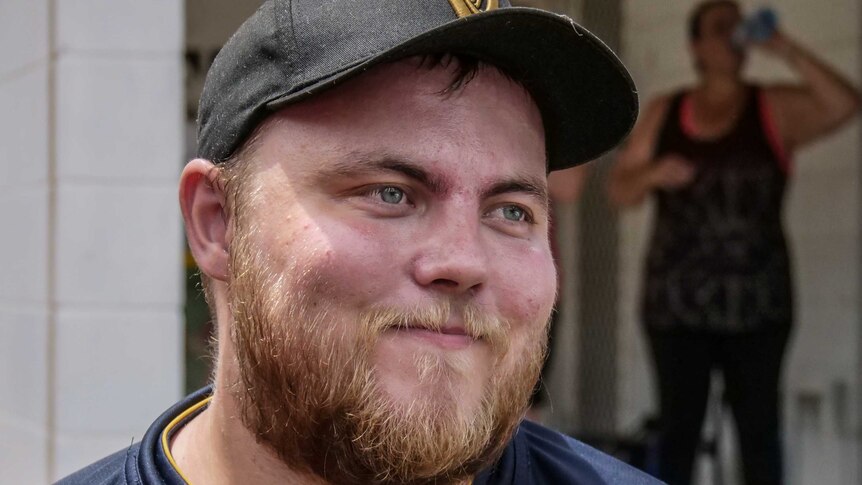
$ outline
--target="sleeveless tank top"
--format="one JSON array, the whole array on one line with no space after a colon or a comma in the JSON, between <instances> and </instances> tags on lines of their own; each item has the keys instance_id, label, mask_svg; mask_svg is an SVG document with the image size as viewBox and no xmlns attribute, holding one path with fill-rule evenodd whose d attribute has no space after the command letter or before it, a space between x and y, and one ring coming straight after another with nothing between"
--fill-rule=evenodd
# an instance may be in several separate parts
<instances>
[{"instance_id":1,"label":"sleeveless tank top","mask_svg":"<svg viewBox=\"0 0 862 485\"><path fill-rule=\"evenodd\" d=\"M654 161L669 153L681 156L695 164L696 176L692 183L682 189L654 191L657 209L647 260L642 310L645 324L651 329L685 329L724 333L738 333L791 324L793 310L790 265L783 228L782 209L788 171L778 145L771 142L767 113L760 88L752 86L748 90L746 105L735 127L721 137L707 140L692 138L684 126L686 93L678 93L672 100L656 146Z\"/></svg>"}]
</instances>

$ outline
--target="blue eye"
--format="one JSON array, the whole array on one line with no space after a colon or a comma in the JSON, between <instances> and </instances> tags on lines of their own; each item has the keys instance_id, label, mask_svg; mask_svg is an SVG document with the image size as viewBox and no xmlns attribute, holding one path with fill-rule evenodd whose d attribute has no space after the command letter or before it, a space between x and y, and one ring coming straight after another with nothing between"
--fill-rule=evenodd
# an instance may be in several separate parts
<instances>
[{"instance_id":1,"label":"blue eye","mask_svg":"<svg viewBox=\"0 0 862 485\"><path fill-rule=\"evenodd\" d=\"M404 191L396 187L391 186L387 186L382 188L378 190L379 195L382 201L389 204L398 204L404 200L405 196Z\"/></svg>"},{"instance_id":2,"label":"blue eye","mask_svg":"<svg viewBox=\"0 0 862 485\"><path fill-rule=\"evenodd\" d=\"M525 220L527 215L525 210L520 207L512 205L502 207L502 212L504 218L511 221L520 222Z\"/></svg>"}]
</instances>

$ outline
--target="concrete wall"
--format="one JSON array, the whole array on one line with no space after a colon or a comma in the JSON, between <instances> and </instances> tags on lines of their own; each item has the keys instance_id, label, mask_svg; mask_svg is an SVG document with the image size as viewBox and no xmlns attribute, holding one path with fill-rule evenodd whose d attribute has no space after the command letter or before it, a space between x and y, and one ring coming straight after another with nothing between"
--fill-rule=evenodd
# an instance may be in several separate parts
<instances>
[{"instance_id":1,"label":"concrete wall","mask_svg":"<svg viewBox=\"0 0 862 485\"><path fill-rule=\"evenodd\" d=\"M858 120L842 132L796 154L797 169L788 196L786 222L795 262L798 316L795 333L786 364L786 417L787 470L790 483L817 485L859 483L859 406L860 270L860 126ZM694 78L686 48L685 20L694 1L658 2L625 0L623 56L638 85L643 103L659 93L691 82ZM622 329L620 345L620 428L627 428L636 418L653 409L651 373L636 312L642 272L643 252L649 227L650 207L624 215L621 221L621 306ZM784 0L771 3L777 7L786 31L860 85L862 45L862 3L858 0L830 0L826 1ZM762 80L793 80L793 76L780 62L755 54L750 63L750 77ZM742 3L750 7L763 3L750 1Z\"/></svg>"},{"instance_id":2,"label":"concrete wall","mask_svg":"<svg viewBox=\"0 0 862 485\"><path fill-rule=\"evenodd\" d=\"M0 3L0 151L0 266L4 270L0 280L0 483L47 483L140 438L151 421L180 395L182 383L181 260L182 238L176 199L176 181L182 162L182 3L171 0L81 0L77 1L7 0Z\"/></svg>"}]
</instances>

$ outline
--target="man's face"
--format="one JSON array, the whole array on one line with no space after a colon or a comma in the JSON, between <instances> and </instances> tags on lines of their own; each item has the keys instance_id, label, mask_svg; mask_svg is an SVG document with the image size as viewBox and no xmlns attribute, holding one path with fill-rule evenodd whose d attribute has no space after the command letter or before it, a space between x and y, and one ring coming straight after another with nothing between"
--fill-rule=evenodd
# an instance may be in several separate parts
<instances>
[{"instance_id":1,"label":"man's face","mask_svg":"<svg viewBox=\"0 0 862 485\"><path fill-rule=\"evenodd\" d=\"M555 290L555 272L549 248L544 138L540 114L527 92L492 68L482 68L464 89L441 95L452 79L452 69L424 68L412 60L380 67L313 99L287 108L265 122L251 161L255 166L233 230L230 300L235 321L233 335L242 378L235 391L243 404L245 424L292 466L303 466L334 481L423 481L458 478L475 472L501 449L523 412L540 367Z\"/></svg>"}]
</instances>

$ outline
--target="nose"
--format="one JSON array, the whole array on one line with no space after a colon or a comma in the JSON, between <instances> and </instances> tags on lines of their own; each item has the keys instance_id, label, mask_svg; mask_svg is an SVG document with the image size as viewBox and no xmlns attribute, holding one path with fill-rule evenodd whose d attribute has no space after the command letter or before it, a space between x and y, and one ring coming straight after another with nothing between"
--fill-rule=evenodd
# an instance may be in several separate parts
<instances>
[{"instance_id":1,"label":"nose","mask_svg":"<svg viewBox=\"0 0 862 485\"><path fill-rule=\"evenodd\" d=\"M414 279L419 286L450 294L464 294L480 290L487 281L489 271L487 250L482 241L479 225L464 221L455 224L451 221L429 229L427 238L420 246L420 250L413 262Z\"/></svg>"}]
</instances>

